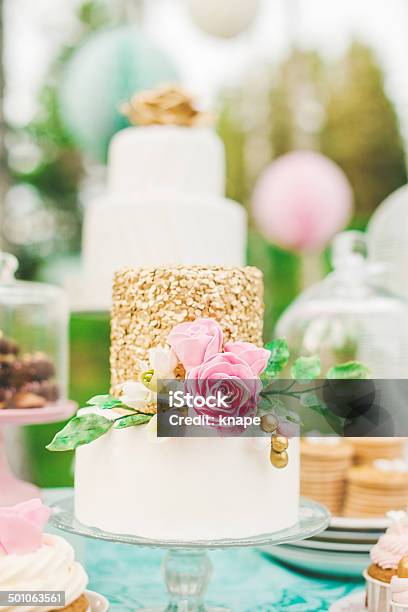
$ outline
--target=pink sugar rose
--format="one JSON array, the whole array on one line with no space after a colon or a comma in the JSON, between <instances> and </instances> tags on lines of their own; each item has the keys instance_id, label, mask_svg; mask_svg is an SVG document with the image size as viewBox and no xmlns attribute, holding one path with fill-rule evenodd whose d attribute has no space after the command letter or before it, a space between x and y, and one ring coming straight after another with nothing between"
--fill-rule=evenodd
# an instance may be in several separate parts
<instances>
[{"instance_id":1,"label":"pink sugar rose","mask_svg":"<svg viewBox=\"0 0 408 612\"><path fill-rule=\"evenodd\" d=\"M207 318L201 318L191 322L187 322L177 325L170 333L167 339L168 344L172 347L179 360L187 371L196 366L198 366L221 351L223 339L222 331L218 323L211 319Z\"/></svg>"},{"instance_id":2,"label":"pink sugar rose","mask_svg":"<svg viewBox=\"0 0 408 612\"><path fill-rule=\"evenodd\" d=\"M253 375L258 376L266 369L270 355L270 351L266 349L257 347L257 346L251 343L238 341L239 342L228 342L225 346L225 351L233 353L245 361L251 368Z\"/></svg>"},{"instance_id":3,"label":"pink sugar rose","mask_svg":"<svg viewBox=\"0 0 408 612\"><path fill-rule=\"evenodd\" d=\"M43 504L40 499L33 499L11 507L4 507L0 508L0 552L7 555L14 554L27 554L35 551L42 546L43 540L43 529L51 514L51 510Z\"/></svg>"},{"instance_id":4,"label":"pink sugar rose","mask_svg":"<svg viewBox=\"0 0 408 612\"><path fill-rule=\"evenodd\" d=\"M197 397L209 398L211 396L217 396L217 392L227 397L226 406L218 405L214 407L204 406L194 408L196 413L209 417L210 425L219 426L219 417L226 416L237 417L254 416L258 398L262 386L259 378L255 377L249 365L238 356L230 352L216 354L203 363L189 370L185 381L186 391Z\"/></svg>"}]
</instances>

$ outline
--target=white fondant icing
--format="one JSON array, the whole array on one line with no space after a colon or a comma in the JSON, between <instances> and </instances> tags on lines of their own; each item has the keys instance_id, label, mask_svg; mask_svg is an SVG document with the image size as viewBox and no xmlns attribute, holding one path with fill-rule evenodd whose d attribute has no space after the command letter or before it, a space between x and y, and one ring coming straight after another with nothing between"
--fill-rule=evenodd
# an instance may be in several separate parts
<instances>
[{"instance_id":1,"label":"white fondant icing","mask_svg":"<svg viewBox=\"0 0 408 612\"><path fill-rule=\"evenodd\" d=\"M112 140L109 156L108 189L112 195L120 197L145 197L151 194L219 196L223 196L225 191L225 158L224 149L221 141L212 129L171 126L153 126L140 128L130 128L120 131Z\"/></svg>"},{"instance_id":2,"label":"white fondant icing","mask_svg":"<svg viewBox=\"0 0 408 612\"><path fill-rule=\"evenodd\" d=\"M161 445L151 444L144 425L122 430L113 430L90 444L76 450L75 489L75 513L80 522L115 533L134 534L147 538L189 540L235 538L267 533L289 527L297 521L299 498L299 448L298 439L289 440L289 465L281 471L272 466L269 460L269 447L262 452L254 446L250 438L171 438Z\"/></svg>"},{"instance_id":3,"label":"white fondant icing","mask_svg":"<svg viewBox=\"0 0 408 612\"><path fill-rule=\"evenodd\" d=\"M244 208L230 200L218 197L187 197L180 195L178 199L167 198L126 201L107 197L94 202L86 212L84 228L84 245L83 249L85 297L88 307L110 308L113 275L117 270L127 267L150 267L176 264L235 265L244 265L246 238L246 214Z\"/></svg>"},{"instance_id":4,"label":"white fondant icing","mask_svg":"<svg viewBox=\"0 0 408 612\"><path fill-rule=\"evenodd\" d=\"M111 287L114 272L125 267L149 267L176 264L192 265L196 264L240 266L245 264L246 234L246 214L242 206L223 197L225 188L225 156L222 142L213 130L206 128L192 128L173 126L153 126L125 129L114 136L110 146L107 193L86 207L83 235L83 269L81 279L71 279L67 288L70 292L72 308L79 310L106 310L111 308Z\"/></svg>"}]
</instances>

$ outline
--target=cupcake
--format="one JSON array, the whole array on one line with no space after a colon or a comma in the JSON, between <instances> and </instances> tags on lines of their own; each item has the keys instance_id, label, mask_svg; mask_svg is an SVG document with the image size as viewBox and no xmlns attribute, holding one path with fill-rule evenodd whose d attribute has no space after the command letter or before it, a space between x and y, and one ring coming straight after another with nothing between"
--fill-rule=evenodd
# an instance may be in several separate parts
<instances>
[{"instance_id":1,"label":"cupcake","mask_svg":"<svg viewBox=\"0 0 408 612\"><path fill-rule=\"evenodd\" d=\"M390 585L391 595L391 606L392 612L404 612L408 611L408 556L404 556L399 562L397 570L397 575L392 577Z\"/></svg>"},{"instance_id":2,"label":"cupcake","mask_svg":"<svg viewBox=\"0 0 408 612\"><path fill-rule=\"evenodd\" d=\"M392 523L384 535L381 536L376 544L371 551L370 555L372 563L364 573L367 587L367 606L368 612L391 612L391 593L390 584L392 580L397 574L398 565L401 559L404 555L408 555L408 515L404 512L392 512L388 514L392 520Z\"/></svg>"},{"instance_id":3,"label":"cupcake","mask_svg":"<svg viewBox=\"0 0 408 612\"><path fill-rule=\"evenodd\" d=\"M71 546L64 538L44 533L43 529L50 515L50 510L37 498L13 507L0 507L0 591L65 591L65 607L50 605L40 606L36 605L24 607L25 612L50 612L57 609L66 612L90 612L90 607L85 594L88 578L82 566L74 560L74 552ZM7 612L13 612L16 607L0 607Z\"/></svg>"}]
</instances>

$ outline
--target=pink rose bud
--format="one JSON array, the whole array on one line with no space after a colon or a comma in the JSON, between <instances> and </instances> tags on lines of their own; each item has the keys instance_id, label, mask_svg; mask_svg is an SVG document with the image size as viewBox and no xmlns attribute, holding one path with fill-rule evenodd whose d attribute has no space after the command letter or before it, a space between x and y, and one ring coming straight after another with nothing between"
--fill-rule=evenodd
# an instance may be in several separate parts
<instances>
[{"instance_id":1,"label":"pink rose bud","mask_svg":"<svg viewBox=\"0 0 408 612\"><path fill-rule=\"evenodd\" d=\"M270 355L270 351L266 349L257 347L257 346L251 343L238 341L239 342L228 342L225 346L225 350L238 356L248 364L255 376L259 376L266 368Z\"/></svg>"},{"instance_id":2,"label":"pink rose bud","mask_svg":"<svg viewBox=\"0 0 408 612\"><path fill-rule=\"evenodd\" d=\"M170 333L167 339L168 343L176 353L177 357L187 371L194 367L199 365L221 351L223 340L223 336L222 331L218 323L211 319L206 318L202 318L191 322L182 323L176 326Z\"/></svg>"},{"instance_id":3,"label":"pink rose bud","mask_svg":"<svg viewBox=\"0 0 408 612\"><path fill-rule=\"evenodd\" d=\"M40 499L33 499L11 507L4 507L0 508L0 551L7 555L12 554L25 554L33 552L42 546L43 540L43 529L51 514L51 510L43 504Z\"/></svg>"}]
</instances>

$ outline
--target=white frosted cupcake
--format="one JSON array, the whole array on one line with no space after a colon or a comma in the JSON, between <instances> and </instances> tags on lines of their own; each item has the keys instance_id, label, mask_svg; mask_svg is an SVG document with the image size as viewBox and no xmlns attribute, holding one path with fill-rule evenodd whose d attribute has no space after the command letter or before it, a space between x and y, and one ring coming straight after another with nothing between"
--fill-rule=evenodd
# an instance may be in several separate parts
<instances>
[{"instance_id":1,"label":"white frosted cupcake","mask_svg":"<svg viewBox=\"0 0 408 612\"><path fill-rule=\"evenodd\" d=\"M74 550L64 538L42 533L50 515L50 511L38 498L15 506L0 508L0 591L63 591L65 595L65 607L58 607L58 603L43 605L25 605L22 609L26 612L52 612L57 609L66 612L91 612L85 593L88 581L87 574L81 565L75 561ZM9 612L14 612L15 606L5 606L0 609Z\"/></svg>"},{"instance_id":2,"label":"white frosted cupcake","mask_svg":"<svg viewBox=\"0 0 408 612\"><path fill-rule=\"evenodd\" d=\"M392 578L390 583L391 599L391 606L392 612L408 612L408 556L404 556L399 562L397 570L397 575Z\"/></svg>"},{"instance_id":3,"label":"white frosted cupcake","mask_svg":"<svg viewBox=\"0 0 408 612\"><path fill-rule=\"evenodd\" d=\"M366 581L367 593L367 606L368 612L391 612L391 591L390 584L392 580L397 574L397 570L400 560L404 555L408 555L408 517L406 513L402 512L396 512L394 513L389 513L393 522L371 551L370 555L372 563L364 573Z\"/></svg>"}]
</instances>

